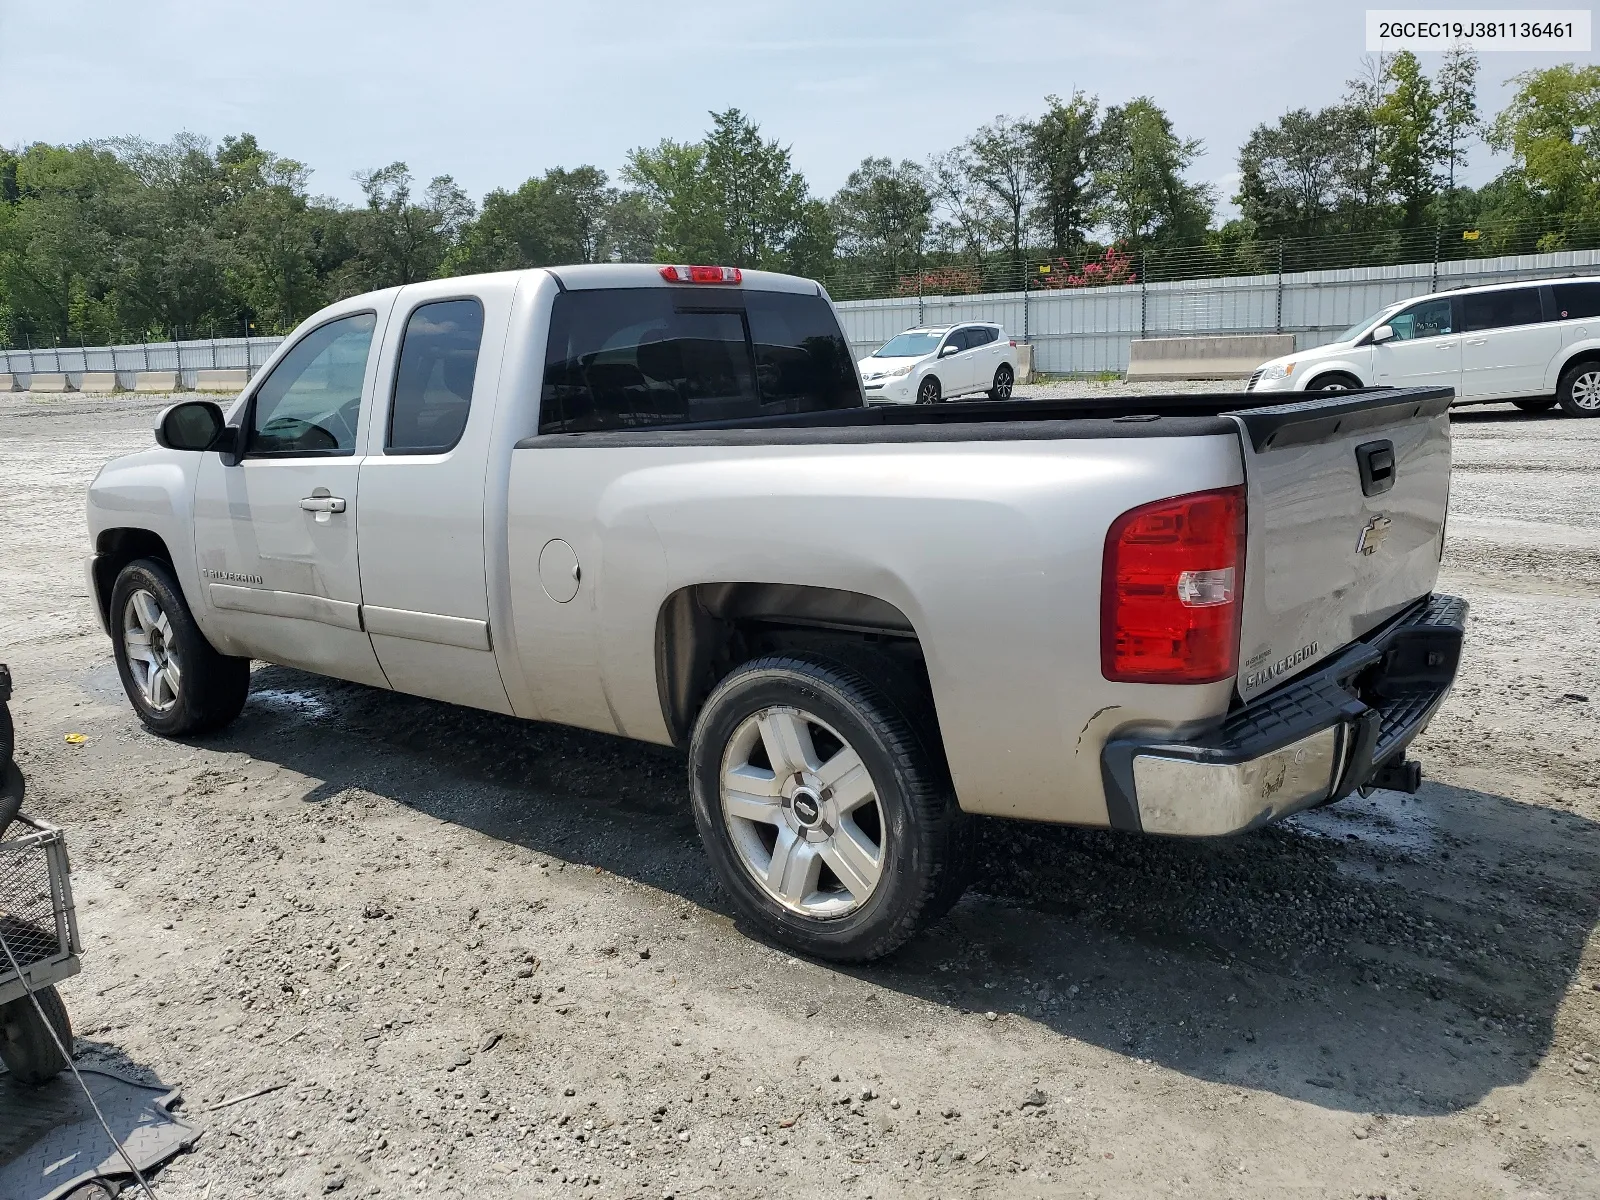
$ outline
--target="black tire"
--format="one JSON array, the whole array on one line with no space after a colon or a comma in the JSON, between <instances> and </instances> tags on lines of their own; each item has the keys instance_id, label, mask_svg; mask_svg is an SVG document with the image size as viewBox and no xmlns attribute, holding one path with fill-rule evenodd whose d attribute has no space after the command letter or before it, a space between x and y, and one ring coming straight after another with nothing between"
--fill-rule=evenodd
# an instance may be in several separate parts
<instances>
[{"instance_id":1,"label":"black tire","mask_svg":"<svg viewBox=\"0 0 1600 1200\"><path fill-rule=\"evenodd\" d=\"M15 746L14 737L14 728L8 705L4 702L0 702L0 774L13 759Z\"/></svg>"},{"instance_id":2,"label":"black tire","mask_svg":"<svg viewBox=\"0 0 1600 1200\"><path fill-rule=\"evenodd\" d=\"M1014 372L1009 364L1003 363L996 370L992 386L987 392L989 399L998 401L1011 399L1015 379Z\"/></svg>"},{"instance_id":3,"label":"black tire","mask_svg":"<svg viewBox=\"0 0 1600 1200\"><path fill-rule=\"evenodd\" d=\"M933 732L912 706L898 701L851 668L821 658L778 656L756 659L736 669L711 693L696 722L689 755L690 788L696 822L714 869L743 917L773 941L811 957L839 962L865 962L889 954L950 909L965 888L974 854L971 820L958 807ZM810 916L787 907L766 890L737 848L724 813L721 784L724 757L742 725L766 709L791 707L805 711L832 728L865 766L881 815L881 870L873 890L856 908L837 916Z\"/></svg>"},{"instance_id":4,"label":"black tire","mask_svg":"<svg viewBox=\"0 0 1600 1200\"><path fill-rule=\"evenodd\" d=\"M68 1063L51 1036L51 1027L62 1044L70 1053L73 1043L73 1036L66 1008L54 987L46 987L33 992L44 1012L44 1020L30 998L25 995L0 1007L0 1060L18 1081L33 1086L45 1084L67 1068Z\"/></svg>"},{"instance_id":5,"label":"black tire","mask_svg":"<svg viewBox=\"0 0 1600 1200\"><path fill-rule=\"evenodd\" d=\"M156 559L138 559L125 567L118 576L112 592L109 621L117 666L126 692L141 720L151 731L170 738L209 732L225 726L238 716L248 696L250 680L249 659L223 655L214 649L196 624L169 567ZM166 708L151 702L144 694L130 664L125 629L132 616L129 606L140 592L149 595L170 629L162 638L163 650L171 652L179 666L180 679L175 696Z\"/></svg>"},{"instance_id":6,"label":"black tire","mask_svg":"<svg viewBox=\"0 0 1600 1200\"><path fill-rule=\"evenodd\" d=\"M1359 380L1352 376L1342 372L1333 372L1316 378L1307 387L1307 392L1329 390L1349 390L1358 388L1362 386Z\"/></svg>"},{"instance_id":7,"label":"black tire","mask_svg":"<svg viewBox=\"0 0 1600 1200\"><path fill-rule=\"evenodd\" d=\"M930 404L939 402L942 397L942 389L939 380L931 375L924 378L919 385L916 397L916 404Z\"/></svg>"},{"instance_id":8,"label":"black tire","mask_svg":"<svg viewBox=\"0 0 1600 1200\"><path fill-rule=\"evenodd\" d=\"M1564 412L1573 417L1600 417L1600 362L1586 361L1574 365L1564 372L1557 389L1557 400Z\"/></svg>"},{"instance_id":9,"label":"black tire","mask_svg":"<svg viewBox=\"0 0 1600 1200\"><path fill-rule=\"evenodd\" d=\"M1558 403L1554 397L1544 397L1546 398L1522 399L1513 401L1514 406L1526 412L1535 413L1547 411Z\"/></svg>"}]
</instances>

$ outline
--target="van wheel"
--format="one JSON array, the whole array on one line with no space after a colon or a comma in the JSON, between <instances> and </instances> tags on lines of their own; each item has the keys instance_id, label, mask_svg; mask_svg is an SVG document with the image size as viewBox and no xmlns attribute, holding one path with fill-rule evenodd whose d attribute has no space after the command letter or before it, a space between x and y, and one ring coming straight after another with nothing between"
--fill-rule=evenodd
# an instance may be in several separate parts
<instances>
[{"instance_id":1,"label":"van wheel","mask_svg":"<svg viewBox=\"0 0 1600 1200\"><path fill-rule=\"evenodd\" d=\"M1546 411L1555 406L1558 401L1554 398L1539 398L1535 399L1522 399L1513 401L1514 406L1524 411L1534 413Z\"/></svg>"},{"instance_id":2,"label":"van wheel","mask_svg":"<svg viewBox=\"0 0 1600 1200\"><path fill-rule=\"evenodd\" d=\"M1340 391L1356 389L1362 386L1360 382L1352 376L1342 373L1332 373L1316 379L1307 387L1306 391Z\"/></svg>"},{"instance_id":3,"label":"van wheel","mask_svg":"<svg viewBox=\"0 0 1600 1200\"><path fill-rule=\"evenodd\" d=\"M1009 364L1002 363L996 370L992 385L987 394L991 400L1006 400L1011 398L1014 385L1014 373Z\"/></svg>"},{"instance_id":4,"label":"van wheel","mask_svg":"<svg viewBox=\"0 0 1600 1200\"><path fill-rule=\"evenodd\" d=\"M18 1081L31 1086L46 1084L67 1067L67 1061L57 1046L51 1030L70 1054L73 1044L73 1036L66 1008L54 986L36 989L33 994L39 1003L39 1008L26 994L0 1007L0 1060Z\"/></svg>"},{"instance_id":5,"label":"van wheel","mask_svg":"<svg viewBox=\"0 0 1600 1200\"><path fill-rule=\"evenodd\" d=\"M691 744L689 767L694 816L714 870L743 916L774 941L807 955L839 962L866 962L890 953L948 910L964 889L972 853L969 819L959 811L939 754L907 705L898 703L850 668L821 659L775 655L746 663L718 684L698 716Z\"/></svg>"},{"instance_id":6,"label":"van wheel","mask_svg":"<svg viewBox=\"0 0 1600 1200\"><path fill-rule=\"evenodd\" d=\"M1568 415L1578 417L1591 417L1600 416L1600 362L1584 362L1572 367L1562 376L1557 392L1557 398L1561 407Z\"/></svg>"},{"instance_id":7,"label":"van wheel","mask_svg":"<svg viewBox=\"0 0 1600 1200\"><path fill-rule=\"evenodd\" d=\"M931 404L939 402L941 398L941 385L936 377L928 376L920 383L916 397L916 404Z\"/></svg>"},{"instance_id":8,"label":"van wheel","mask_svg":"<svg viewBox=\"0 0 1600 1200\"><path fill-rule=\"evenodd\" d=\"M218 730L240 714L249 692L249 659L222 655L211 646L194 620L168 565L153 559L139 559L124 567L113 586L109 620L118 670L126 692L142 722L152 731L169 738Z\"/></svg>"}]
</instances>

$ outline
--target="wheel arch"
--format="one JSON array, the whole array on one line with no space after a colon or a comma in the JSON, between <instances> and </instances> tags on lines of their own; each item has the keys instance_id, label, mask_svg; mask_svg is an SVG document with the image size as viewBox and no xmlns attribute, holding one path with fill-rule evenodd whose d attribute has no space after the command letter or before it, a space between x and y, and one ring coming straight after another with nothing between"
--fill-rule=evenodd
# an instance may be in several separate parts
<instances>
[{"instance_id":1,"label":"wheel arch","mask_svg":"<svg viewBox=\"0 0 1600 1200\"><path fill-rule=\"evenodd\" d=\"M102 530L95 539L95 552L91 572L95 603L103 624L109 630L111 596L117 577L128 564L142 558L150 558L163 562L176 574L174 558L164 539L152 530L134 527L119 527Z\"/></svg>"},{"instance_id":2,"label":"wheel arch","mask_svg":"<svg viewBox=\"0 0 1600 1200\"><path fill-rule=\"evenodd\" d=\"M1600 345L1589 345L1571 350L1561 362L1554 375L1552 391L1559 386L1561 381L1572 368L1586 363L1600 365Z\"/></svg>"},{"instance_id":3,"label":"wheel arch","mask_svg":"<svg viewBox=\"0 0 1600 1200\"><path fill-rule=\"evenodd\" d=\"M1334 364L1329 364L1310 373L1308 382L1304 390L1309 391L1317 390L1315 384L1336 377L1349 381L1354 387L1359 388L1365 386L1357 373L1343 366Z\"/></svg>"},{"instance_id":4,"label":"wheel arch","mask_svg":"<svg viewBox=\"0 0 1600 1200\"><path fill-rule=\"evenodd\" d=\"M740 663L758 655L780 651L821 653L854 662L885 654L916 671L926 687L922 648L912 622L898 607L878 597L852 591L798 584L719 582L684 586L667 597L658 610L655 640L656 674L662 715L674 745L685 745L701 708L714 687Z\"/></svg>"}]
</instances>

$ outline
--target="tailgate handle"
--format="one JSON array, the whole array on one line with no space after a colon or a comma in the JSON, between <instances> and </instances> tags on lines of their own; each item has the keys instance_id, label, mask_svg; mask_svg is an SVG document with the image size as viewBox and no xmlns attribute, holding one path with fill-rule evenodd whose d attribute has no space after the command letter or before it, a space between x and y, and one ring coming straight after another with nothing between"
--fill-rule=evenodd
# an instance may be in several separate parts
<instances>
[{"instance_id":1,"label":"tailgate handle","mask_svg":"<svg viewBox=\"0 0 1600 1200\"><path fill-rule=\"evenodd\" d=\"M1389 439L1360 444L1355 450L1363 494L1367 496L1374 496L1390 490L1394 485L1396 474L1396 464L1393 443Z\"/></svg>"}]
</instances>

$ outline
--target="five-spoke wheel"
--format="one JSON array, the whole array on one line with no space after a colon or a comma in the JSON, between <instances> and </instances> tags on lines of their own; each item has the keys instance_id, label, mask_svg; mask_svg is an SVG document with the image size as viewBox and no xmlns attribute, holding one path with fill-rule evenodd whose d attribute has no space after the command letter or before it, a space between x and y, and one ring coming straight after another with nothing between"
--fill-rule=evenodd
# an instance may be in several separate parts
<instances>
[{"instance_id":1,"label":"five-spoke wheel","mask_svg":"<svg viewBox=\"0 0 1600 1200\"><path fill-rule=\"evenodd\" d=\"M145 703L153 713L166 713L178 702L182 682L181 662L175 645L171 621L161 609L150 591L142 588L130 592L124 607L122 636L130 674Z\"/></svg>"}]
</instances>

